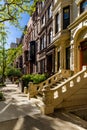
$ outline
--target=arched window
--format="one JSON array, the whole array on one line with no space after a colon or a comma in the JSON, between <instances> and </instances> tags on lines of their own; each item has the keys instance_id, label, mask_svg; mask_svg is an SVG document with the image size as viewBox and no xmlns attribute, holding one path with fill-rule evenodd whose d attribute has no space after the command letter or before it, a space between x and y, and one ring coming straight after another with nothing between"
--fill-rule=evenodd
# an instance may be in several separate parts
<instances>
[{"instance_id":1,"label":"arched window","mask_svg":"<svg viewBox=\"0 0 87 130\"><path fill-rule=\"evenodd\" d=\"M49 30L49 44L52 43L53 37L53 31L51 27Z\"/></svg>"}]
</instances>

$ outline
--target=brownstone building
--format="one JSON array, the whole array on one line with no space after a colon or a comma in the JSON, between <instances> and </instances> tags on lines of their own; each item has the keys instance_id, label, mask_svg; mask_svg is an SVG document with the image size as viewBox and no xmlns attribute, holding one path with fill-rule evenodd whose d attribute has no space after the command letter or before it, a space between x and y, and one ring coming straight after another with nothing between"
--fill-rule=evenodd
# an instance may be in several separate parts
<instances>
[{"instance_id":1,"label":"brownstone building","mask_svg":"<svg viewBox=\"0 0 87 130\"><path fill-rule=\"evenodd\" d=\"M75 73L81 70L82 66L87 64L86 58L87 56L86 49L84 49L86 45L87 39L87 21L86 23L87 15L87 0L74 0L76 1L70 0L50 0L48 1L46 0L42 2L37 2L36 9L36 10L32 15L27 26L27 34L25 34L23 40L22 39L23 49L23 56L22 54L23 60L23 69L25 74L32 73L47 73L52 74L57 72L63 69L71 70L75 72Z\"/></svg>"},{"instance_id":2,"label":"brownstone building","mask_svg":"<svg viewBox=\"0 0 87 130\"><path fill-rule=\"evenodd\" d=\"M44 2L38 2L36 6L36 10L32 15L27 26L27 34L25 34L23 44L23 55L24 73L47 73L51 74L53 73L55 68L54 65L55 60L54 55L55 55L55 51L53 43L53 20L52 16L53 0L51 0L48 2L47 0Z\"/></svg>"}]
</instances>

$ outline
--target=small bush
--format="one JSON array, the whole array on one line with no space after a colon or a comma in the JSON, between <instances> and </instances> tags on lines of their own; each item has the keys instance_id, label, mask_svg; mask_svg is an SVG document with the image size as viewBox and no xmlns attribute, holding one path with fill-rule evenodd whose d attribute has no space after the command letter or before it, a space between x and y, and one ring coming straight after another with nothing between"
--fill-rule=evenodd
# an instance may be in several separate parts
<instances>
[{"instance_id":1,"label":"small bush","mask_svg":"<svg viewBox=\"0 0 87 130\"><path fill-rule=\"evenodd\" d=\"M6 85L4 83L0 83L0 87L4 87Z\"/></svg>"},{"instance_id":2,"label":"small bush","mask_svg":"<svg viewBox=\"0 0 87 130\"><path fill-rule=\"evenodd\" d=\"M0 100L3 100L4 98L4 96L2 92L0 92Z\"/></svg>"},{"instance_id":3,"label":"small bush","mask_svg":"<svg viewBox=\"0 0 87 130\"><path fill-rule=\"evenodd\" d=\"M28 84L31 80L32 82L32 75L28 74L29 75L23 75L22 78L22 82L23 86L29 87L28 86Z\"/></svg>"},{"instance_id":4,"label":"small bush","mask_svg":"<svg viewBox=\"0 0 87 130\"><path fill-rule=\"evenodd\" d=\"M15 84L19 84L19 80L17 79L15 82Z\"/></svg>"},{"instance_id":5,"label":"small bush","mask_svg":"<svg viewBox=\"0 0 87 130\"><path fill-rule=\"evenodd\" d=\"M28 87L28 83L31 82L33 82L35 84L41 83L43 81L47 79L48 78L44 75L46 74L29 74L27 75L23 75L22 78L22 82L23 86L24 86Z\"/></svg>"},{"instance_id":6,"label":"small bush","mask_svg":"<svg viewBox=\"0 0 87 130\"><path fill-rule=\"evenodd\" d=\"M37 74L33 76L33 80L32 78L34 84L36 84L40 83L45 80L46 80L46 76L44 74L40 75L42 74Z\"/></svg>"},{"instance_id":7,"label":"small bush","mask_svg":"<svg viewBox=\"0 0 87 130\"><path fill-rule=\"evenodd\" d=\"M22 74L20 70L16 68L9 68L11 69L7 69L6 74L8 77L21 77Z\"/></svg>"}]
</instances>

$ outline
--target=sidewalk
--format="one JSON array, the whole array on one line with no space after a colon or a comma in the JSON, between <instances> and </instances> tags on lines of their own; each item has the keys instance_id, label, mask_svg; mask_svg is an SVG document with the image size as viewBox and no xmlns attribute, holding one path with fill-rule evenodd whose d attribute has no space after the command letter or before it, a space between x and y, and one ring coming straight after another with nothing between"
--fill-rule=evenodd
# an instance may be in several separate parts
<instances>
[{"instance_id":1,"label":"sidewalk","mask_svg":"<svg viewBox=\"0 0 87 130\"><path fill-rule=\"evenodd\" d=\"M4 93L5 99L7 100L0 102L0 122L13 119L17 118L22 117L29 114L29 115L36 114L40 114L40 111L35 104L35 103L37 100L38 99L34 99L28 100L27 94L25 94L21 93L17 85L13 84L8 84L6 88L5 86L2 90Z\"/></svg>"},{"instance_id":2,"label":"sidewalk","mask_svg":"<svg viewBox=\"0 0 87 130\"><path fill-rule=\"evenodd\" d=\"M62 112L58 112L48 115L50 116L42 115L40 113L40 111L35 104L35 102L39 102L37 101L39 100L35 99L28 100L27 95L20 92L19 87L18 89L17 85L11 84L10 85L8 84L6 88L5 86L2 90L4 93L6 100L1 102L0 103L0 130L87 130L87 122L82 120L77 117L72 115L72 114Z\"/></svg>"}]
</instances>

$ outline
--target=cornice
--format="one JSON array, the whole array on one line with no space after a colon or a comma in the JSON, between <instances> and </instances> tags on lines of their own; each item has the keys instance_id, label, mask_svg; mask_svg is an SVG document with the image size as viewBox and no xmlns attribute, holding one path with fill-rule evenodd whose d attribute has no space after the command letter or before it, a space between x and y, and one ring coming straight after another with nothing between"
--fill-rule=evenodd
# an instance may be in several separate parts
<instances>
[{"instance_id":1,"label":"cornice","mask_svg":"<svg viewBox=\"0 0 87 130\"><path fill-rule=\"evenodd\" d=\"M75 20L75 21L68 26L69 31L70 30L76 26L85 19L87 19L87 11L83 13Z\"/></svg>"},{"instance_id":2,"label":"cornice","mask_svg":"<svg viewBox=\"0 0 87 130\"><path fill-rule=\"evenodd\" d=\"M78 5L83 1L81 0L75 0L75 3Z\"/></svg>"}]
</instances>

